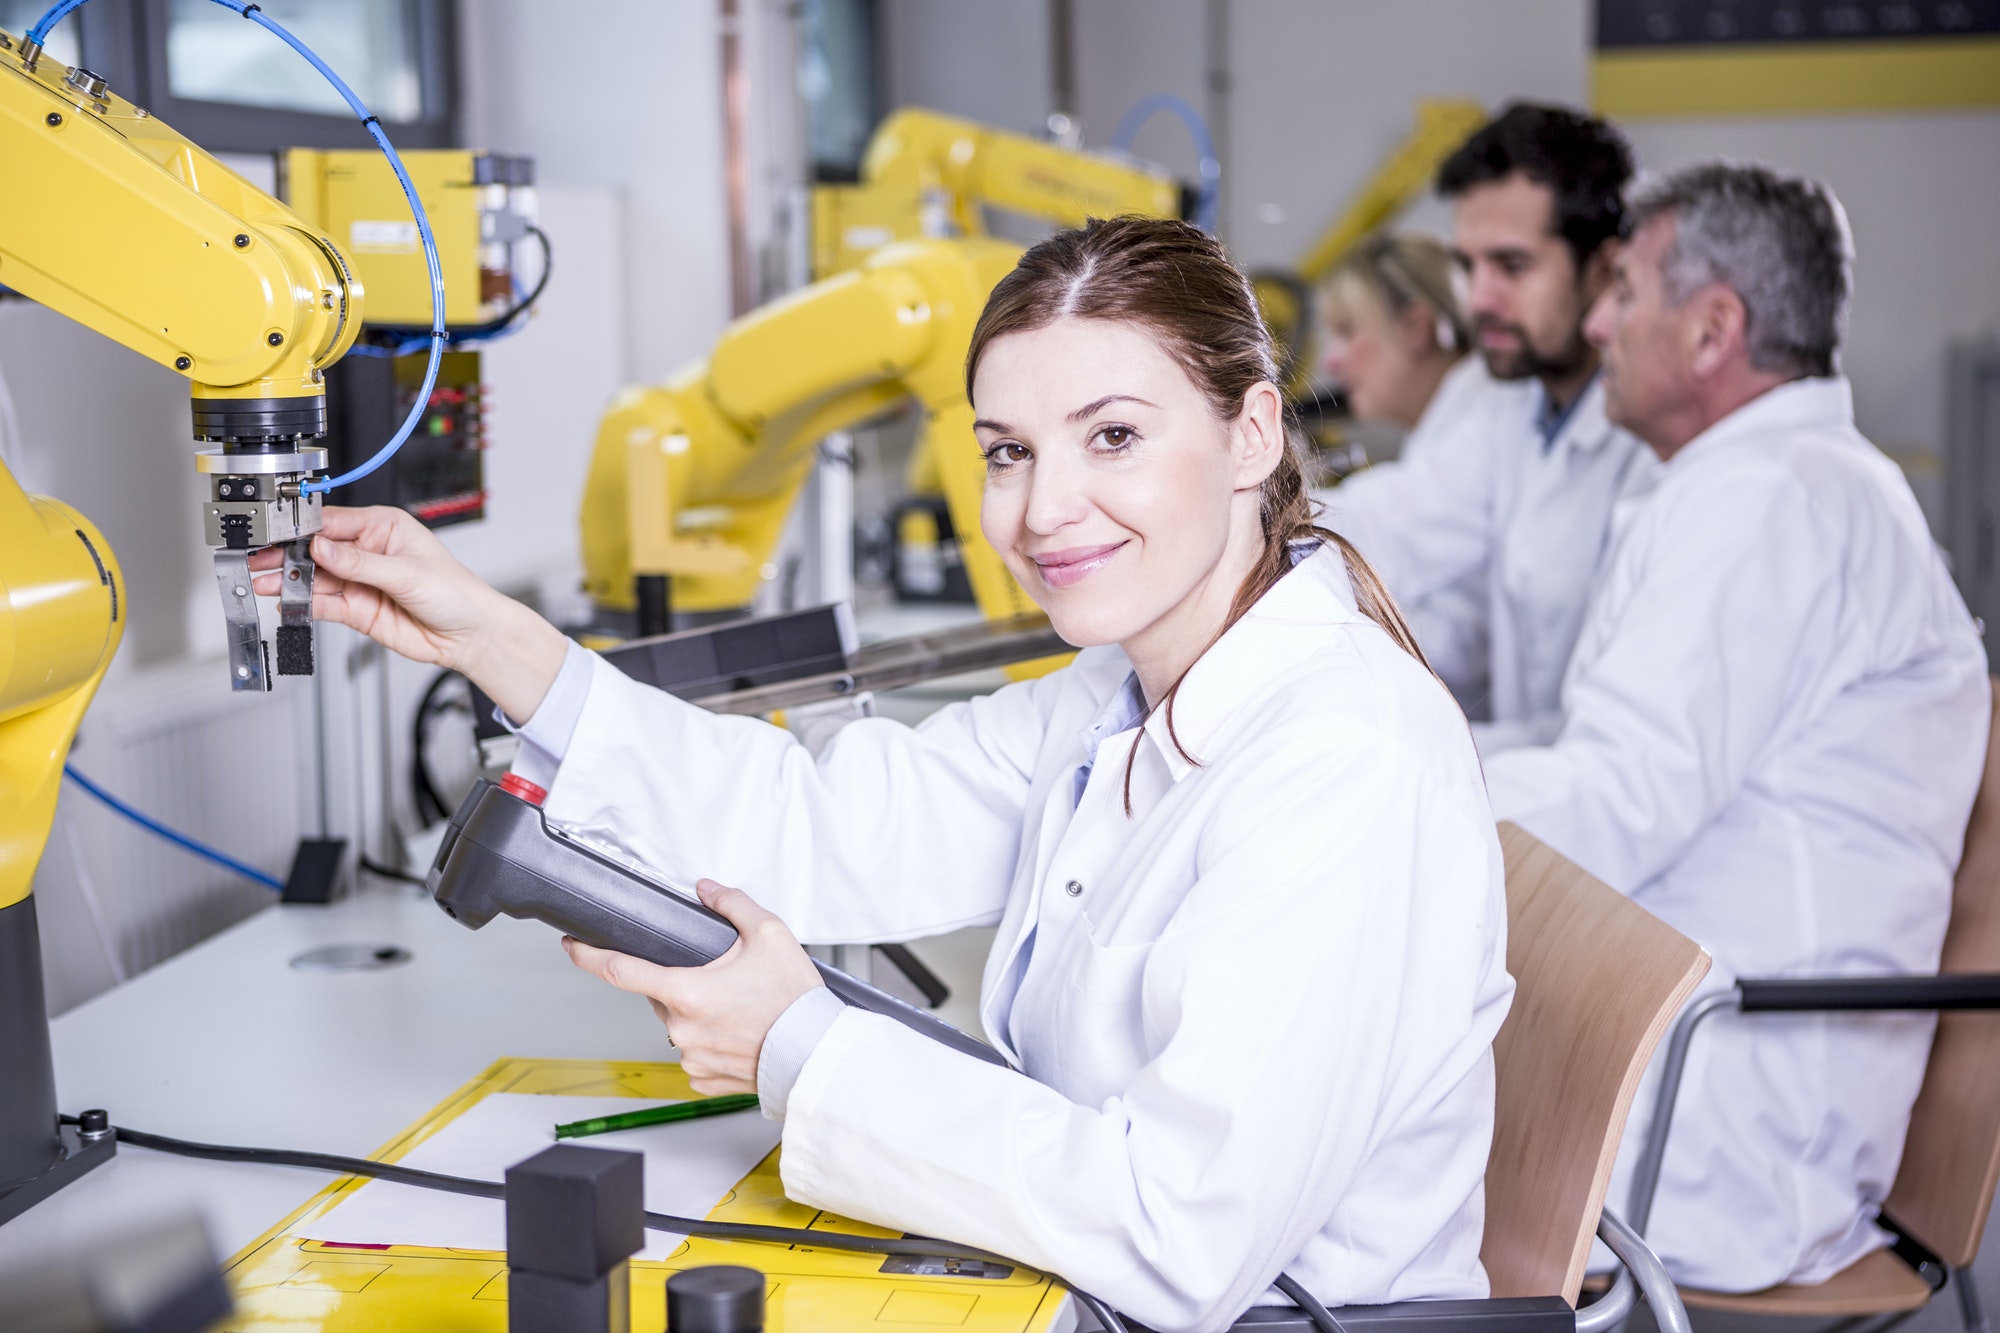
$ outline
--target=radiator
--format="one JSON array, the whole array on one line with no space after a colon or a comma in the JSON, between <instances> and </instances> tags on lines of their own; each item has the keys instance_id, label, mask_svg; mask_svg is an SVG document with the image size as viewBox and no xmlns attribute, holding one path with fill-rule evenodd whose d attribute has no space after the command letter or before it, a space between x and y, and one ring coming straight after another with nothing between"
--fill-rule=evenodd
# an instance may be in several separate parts
<instances>
[{"instance_id":1,"label":"radiator","mask_svg":"<svg viewBox=\"0 0 2000 1333\"><path fill-rule=\"evenodd\" d=\"M239 694L228 690L220 662L206 661L142 670L106 683L86 717L70 762L93 782L161 822L282 880L315 804L313 693L304 683L283 679L271 694ZM272 892L139 828L65 781L55 828L36 876L52 1009L67 1008L121 977L135 974L213 934L273 900Z\"/></svg>"}]
</instances>

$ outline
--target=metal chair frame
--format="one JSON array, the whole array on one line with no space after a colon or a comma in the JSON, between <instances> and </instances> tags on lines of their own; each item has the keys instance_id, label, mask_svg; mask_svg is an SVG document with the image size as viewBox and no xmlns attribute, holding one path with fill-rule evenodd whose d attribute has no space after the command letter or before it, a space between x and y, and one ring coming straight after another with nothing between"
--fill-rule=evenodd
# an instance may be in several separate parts
<instances>
[{"instance_id":1,"label":"metal chair frame","mask_svg":"<svg viewBox=\"0 0 2000 1333\"><path fill-rule=\"evenodd\" d=\"M1686 1061L1697 1029L1711 1015L1728 1010L1742 1014L1986 1010L2000 1010L2000 974L1947 974L1931 976L1888 976L1845 978L1741 979L1733 989L1710 994L1691 1003L1675 1023L1663 1061L1653 1119L1635 1167L1628 1208L1632 1228L1642 1236L1650 1219ZM1887 1212L1878 1212L1876 1221L1897 1238L1892 1251L1929 1284L1934 1295L1948 1286L1955 1288L1965 1333L1991 1333L1970 1267L1949 1266L1910 1235ZM1828 1333L1887 1333L1926 1305L1909 1310L1857 1316L1834 1325Z\"/></svg>"}]
</instances>

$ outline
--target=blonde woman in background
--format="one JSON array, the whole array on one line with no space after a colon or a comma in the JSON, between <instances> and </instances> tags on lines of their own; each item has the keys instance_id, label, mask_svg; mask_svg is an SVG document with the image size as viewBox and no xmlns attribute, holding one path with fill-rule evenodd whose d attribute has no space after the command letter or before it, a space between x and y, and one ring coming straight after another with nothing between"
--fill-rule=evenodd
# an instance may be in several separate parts
<instances>
[{"instance_id":1,"label":"blonde woman in background","mask_svg":"<svg viewBox=\"0 0 2000 1333\"><path fill-rule=\"evenodd\" d=\"M1479 407L1507 389L1489 376L1480 358L1467 356L1471 334L1453 287L1453 256L1443 243L1426 235L1381 233L1363 243L1333 271L1321 291L1325 341L1322 369L1343 390L1352 416L1359 423L1393 426L1406 432L1400 457L1417 457L1453 432L1481 428L1490 418ZM1429 659L1468 714L1477 721L1489 717L1485 573L1481 571L1405 604L1405 615ZM1364 469L1335 489L1315 496L1334 512L1378 482Z\"/></svg>"},{"instance_id":2,"label":"blonde woman in background","mask_svg":"<svg viewBox=\"0 0 2000 1333\"><path fill-rule=\"evenodd\" d=\"M1379 234L1364 243L1335 269L1321 291L1325 339L1322 367L1326 375L1343 388L1352 416L1361 423L1382 423L1413 432L1442 393L1453 370L1463 365L1470 337L1452 287L1452 259L1444 244L1428 236Z\"/></svg>"}]
</instances>

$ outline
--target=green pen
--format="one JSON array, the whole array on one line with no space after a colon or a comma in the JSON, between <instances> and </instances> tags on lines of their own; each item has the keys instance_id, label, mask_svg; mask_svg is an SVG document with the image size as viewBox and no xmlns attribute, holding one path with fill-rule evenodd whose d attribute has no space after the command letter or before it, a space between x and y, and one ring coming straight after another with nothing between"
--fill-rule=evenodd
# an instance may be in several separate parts
<instances>
[{"instance_id":1,"label":"green pen","mask_svg":"<svg viewBox=\"0 0 2000 1333\"><path fill-rule=\"evenodd\" d=\"M637 1111L556 1125L554 1131L556 1139L577 1138L636 1128L695 1119L756 1108L760 1102L756 1094L734 1094L652 1107Z\"/></svg>"}]
</instances>

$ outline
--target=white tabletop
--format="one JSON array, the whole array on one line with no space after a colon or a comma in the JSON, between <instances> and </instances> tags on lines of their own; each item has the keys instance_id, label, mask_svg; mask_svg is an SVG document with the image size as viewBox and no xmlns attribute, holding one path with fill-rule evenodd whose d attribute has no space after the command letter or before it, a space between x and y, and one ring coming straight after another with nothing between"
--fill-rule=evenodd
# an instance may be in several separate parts
<instances>
[{"instance_id":1,"label":"white tabletop","mask_svg":"<svg viewBox=\"0 0 2000 1333\"><path fill-rule=\"evenodd\" d=\"M206 1142L368 1155L498 1058L509 1056L654 1060L674 1058L648 1005L573 968L548 927L500 918L476 933L450 921L419 891L374 889L328 907L274 906L52 1022L58 1101L66 1113L103 1106L117 1125ZM193 1207L205 1217L220 1257L232 1255L333 1178L298 1169L190 1160L120 1145L115 1158L0 1228L0 1263L100 1233L103 1227ZM382 971L340 973L294 969L288 960L317 946L363 942L401 945L413 959Z\"/></svg>"}]
</instances>

